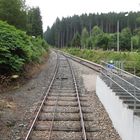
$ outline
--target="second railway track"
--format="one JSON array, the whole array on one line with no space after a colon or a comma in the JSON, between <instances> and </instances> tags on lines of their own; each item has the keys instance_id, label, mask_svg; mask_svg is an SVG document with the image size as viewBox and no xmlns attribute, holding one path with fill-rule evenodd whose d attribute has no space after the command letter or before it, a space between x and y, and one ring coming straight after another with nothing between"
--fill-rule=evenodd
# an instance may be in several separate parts
<instances>
[{"instance_id":1,"label":"second railway track","mask_svg":"<svg viewBox=\"0 0 140 140\"><path fill-rule=\"evenodd\" d=\"M78 89L77 82L73 68L69 60L64 56L60 54L58 54L56 70L52 80L44 98L38 111L25 139L26 140L92 140L92 137L89 135L95 131L96 130L92 130L89 125L92 120L92 118L90 118L90 110L88 110L88 102L86 99L86 95L83 95L78 92Z\"/></svg>"}]
</instances>

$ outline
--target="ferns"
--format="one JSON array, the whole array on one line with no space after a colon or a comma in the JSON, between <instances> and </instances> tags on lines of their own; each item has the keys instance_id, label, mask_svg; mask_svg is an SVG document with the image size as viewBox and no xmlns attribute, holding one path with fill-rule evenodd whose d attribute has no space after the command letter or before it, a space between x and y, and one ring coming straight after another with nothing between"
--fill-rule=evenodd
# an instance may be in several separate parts
<instances>
[{"instance_id":1,"label":"ferns","mask_svg":"<svg viewBox=\"0 0 140 140\"><path fill-rule=\"evenodd\" d=\"M35 60L38 60L41 55L47 50L48 46L41 38L33 38L27 35L26 34L25 32L18 30L13 26L8 25L6 22L4 22L0 21L0 73L5 73L9 72L20 71L25 63Z\"/></svg>"}]
</instances>

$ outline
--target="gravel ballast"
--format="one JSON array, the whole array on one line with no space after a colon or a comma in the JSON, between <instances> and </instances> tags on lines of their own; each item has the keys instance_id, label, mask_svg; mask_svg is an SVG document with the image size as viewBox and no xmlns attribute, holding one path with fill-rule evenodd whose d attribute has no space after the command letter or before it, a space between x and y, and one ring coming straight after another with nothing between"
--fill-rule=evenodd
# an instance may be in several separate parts
<instances>
[{"instance_id":1,"label":"gravel ballast","mask_svg":"<svg viewBox=\"0 0 140 140\"><path fill-rule=\"evenodd\" d=\"M0 94L0 140L19 140L24 137L25 137L26 134L35 111L43 96L43 94L47 86L48 86L54 70L55 69L56 61L56 54L52 52L49 55L49 59L45 61L47 61L44 65L42 70L39 74L34 76L30 81L22 87L16 90L9 92Z\"/></svg>"},{"instance_id":2,"label":"gravel ballast","mask_svg":"<svg viewBox=\"0 0 140 140\"><path fill-rule=\"evenodd\" d=\"M77 78L79 82L79 88L81 95L86 96L83 98L86 98L89 106L87 108L93 113L90 113L90 115L87 114L85 115L88 119L88 117L93 121L89 121L85 123L85 124L95 131L94 133L89 133L88 131L87 135L93 139L104 140L121 140L121 139L119 135L114 128L111 120L105 109L99 99L96 94L96 78L99 73L78 63L72 60L73 61L71 61L75 69L75 73L77 74Z\"/></svg>"}]
</instances>

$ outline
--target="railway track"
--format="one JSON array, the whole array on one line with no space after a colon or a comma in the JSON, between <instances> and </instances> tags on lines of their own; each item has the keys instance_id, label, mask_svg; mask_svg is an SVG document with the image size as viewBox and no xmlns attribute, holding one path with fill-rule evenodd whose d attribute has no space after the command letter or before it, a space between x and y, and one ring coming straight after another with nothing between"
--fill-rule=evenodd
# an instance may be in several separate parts
<instances>
[{"instance_id":1,"label":"railway track","mask_svg":"<svg viewBox=\"0 0 140 140\"><path fill-rule=\"evenodd\" d=\"M35 117L33 121L26 137L25 140L92 140L91 133L93 133L97 130L92 129L89 125L93 118L90 118L90 110L88 110L88 102L86 99L86 95L80 94L78 90L77 80L72 66L71 63L68 58L60 54L58 54L57 63L54 75L44 98Z\"/></svg>"},{"instance_id":2,"label":"railway track","mask_svg":"<svg viewBox=\"0 0 140 140\"><path fill-rule=\"evenodd\" d=\"M133 110L133 114L139 116L140 118L140 94L139 96L140 90L140 77L139 77L128 72L123 70L116 67L112 68L114 69L109 69L108 66L109 64L105 62L102 61L102 65L97 64L93 62L87 60L74 56L71 55L66 53L65 56L85 66L90 68L91 69L100 73L100 76L103 81L112 89L123 103L126 104L127 108Z\"/></svg>"}]
</instances>

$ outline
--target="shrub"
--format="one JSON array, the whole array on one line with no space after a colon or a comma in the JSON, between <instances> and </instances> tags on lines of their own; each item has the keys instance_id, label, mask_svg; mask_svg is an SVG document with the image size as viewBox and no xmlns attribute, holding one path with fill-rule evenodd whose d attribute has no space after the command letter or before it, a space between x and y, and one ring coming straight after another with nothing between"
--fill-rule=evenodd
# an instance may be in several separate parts
<instances>
[{"instance_id":1,"label":"shrub","mask_svg":"<svg viewBox=\"0 0 140 140\"><path fill-rule=\"evenodd\" d=\"M42 39L38 38L34 38L30 37L24 32L20 30L17 30L15 27L8 24L6 22L0 21L0 73L5 73L12 72L16 71L16 72L20 71L23 67L24 64L31 61L36 60L47 50L48 46Z\"/></svg>"}]
</instances>

